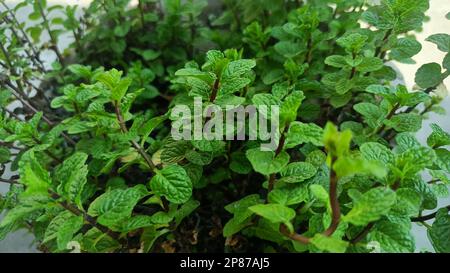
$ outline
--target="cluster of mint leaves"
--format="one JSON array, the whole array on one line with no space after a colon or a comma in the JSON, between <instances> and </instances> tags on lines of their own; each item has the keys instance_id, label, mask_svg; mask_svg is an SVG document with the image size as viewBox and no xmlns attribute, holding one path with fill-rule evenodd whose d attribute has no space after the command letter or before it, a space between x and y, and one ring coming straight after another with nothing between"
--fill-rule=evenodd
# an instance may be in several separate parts
<instances>
[{"instance_id":1,"label":"cluster of mint leaves","mask_svg":"<svg viewBox=\"0 0 450 273\"><path fill-rule=\"evenodd\" d=\"M379 5L369 5L363 0L322 0L300 1L276 0L252 1L225 0L221 1L139 0L137 6L130 6L128 0L95 0L82 11L75 6L48 5L45 0L27 0L12 8L1 0L0 67L0 182L10 184L9 191L0 198L0 209L6 213L0 224L0 240L14 230L25 228L33 232L40 250L51 252L213 252L371 252L375 242L383 252L413 252L417 249L410 229L414 221L426 229L436 252L450 252L450 208L437 208L438 199L449 197L450 135L436 123L424 146L414 136L430 112L446 114L439 104L447 95L443 82L450 74L450 34L435 34L426 39L446 55L441 63L425 63L416 71L414 91L394 82L399 76L391 62L414 63L413 57L423 48L414 36L426 19L429 0L382 0ZM203 106L276 105L280 107L280 125L276 151L260 150L260 141L174 140L170 134L172 108L180 104L194 106L194 97L201 98ZM29 15L32 25L21 23L17 15L26 7L32 10ZM63 50L59 44L64 34L73 37L73 43ZM49 64L42 61L43 53L55 55L56 62ZM7 178L6 169L18 173ZM423 216L425 209L435 212Z\"/></svg>"}]
</instances>

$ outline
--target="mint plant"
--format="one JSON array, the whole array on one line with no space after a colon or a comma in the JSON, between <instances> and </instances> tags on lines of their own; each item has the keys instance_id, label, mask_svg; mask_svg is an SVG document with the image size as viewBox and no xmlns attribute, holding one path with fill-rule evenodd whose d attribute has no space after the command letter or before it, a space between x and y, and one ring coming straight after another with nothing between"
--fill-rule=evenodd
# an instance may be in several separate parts
<instances>
[{"instance_id":1,"label":"mint plant","mask_svg":"<svg viewBox=\"0 0 450 273\"><path fill-rule=\"evenodd\" d=\"M413 89L394 82L400 75L391 65L396 62L411 64L423 46L413 37L427 19L429 0L382 0L378 6L362 0L334 1L219 1L141 0L134 6L127 0L95 0L87 7L48 5L45 0L28 0L12 7L1 1L0 52L0 182L9 184L9 191L0 197L0 209L5 214L0 223L0 240L15 230L25 228L34 234L39 250L46 252L371 252L374 245L382 252L417 252L411 226L416 222L425 230L436 252L450 252L450 207L438 207L438 198L449 198L450 134L435 123L424 145L414 135L431 112L445 115L445 109L439 105L448 93L443 83L450 73L450 33L437 33L426 39L446 55L441 63L425 63L417 70ZM249 110L252 105L259 114L264 109L276 109L261 116L270 121L265 130L252 126L252 114L245 111L243 123L228 122L221 113L230 110ZM18 14L29 7L32 25L19 21ZM215 138L198 130L197 126L211 130ZM65 49L61 45L64 36L72 41ZM53 62L44 61L44 54L53 56ZM180 115L180 106L193 116ZM186 132L187 138L180 137L174 130Z\"/></svg>"}]
</instances>

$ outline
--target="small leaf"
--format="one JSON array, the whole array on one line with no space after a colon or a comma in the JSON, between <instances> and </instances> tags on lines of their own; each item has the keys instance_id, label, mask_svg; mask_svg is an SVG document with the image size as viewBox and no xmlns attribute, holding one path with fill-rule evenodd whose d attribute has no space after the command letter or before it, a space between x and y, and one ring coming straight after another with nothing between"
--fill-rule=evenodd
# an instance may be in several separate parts
<instances>
[{"instance_id":1,"label":"small leaf","mask_svg":"<svg viewBox=\"0 0 450 273\"><path fill-rule=\"evenodd\" d=\"M432 128L432 132L427 139L427 143L429 147L437 148L443 146L450 145L450 134L444 131L439 125L435 124L431 124L430 127Z\"/></svg>"}]
</instances>

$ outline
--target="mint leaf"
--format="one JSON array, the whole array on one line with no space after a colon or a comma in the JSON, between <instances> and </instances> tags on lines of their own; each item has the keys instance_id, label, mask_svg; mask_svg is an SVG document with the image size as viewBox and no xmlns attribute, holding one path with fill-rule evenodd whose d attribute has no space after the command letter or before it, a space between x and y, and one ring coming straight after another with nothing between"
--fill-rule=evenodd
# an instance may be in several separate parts
<instances>
[{"instance_id":1,"label":"mint leaf","mask_svg":"<svg viewBox=\"0 0 450 273\"><path fill-rule=\"evenodd\" d=\"M384 123L388 126L393 128L398 132L414 132L418 131L421 127L422 123L422 118L420 115L412 113L404 113L393 116L390 120L385 120Z\"/></svg>"},{"instance_id":2,"label":"mint leaf","mask_svg":"<svg viewBox=\"0 0 450 273\"><path fill-rule=\"evenodd\" d=\"M390 253L409 253L415 251L415 245L414 238L410 232L411 228L411 223L408 217L403 217L393 216L389 215L376 223L373 229L368 236L368 241L374 241L379 243L382 251Z\"/></svg>"},{"instance_id":3,"label":"mint leaf","mask_svg":"<svg viewBox=\"0 0 450 273\"><path fill-rule=\"evenodd\" d=\"M51 181L50 177L48 173L42 166L36 157L34 152L31 150L23 154L19 165L20 181L27 187L25 193L25 194L30 195L48 195L48 190L50 187Z\"/></svg>"},{"instance_id":4,"label":"mint leaf","mask_svg":"<svg viewBox=\"0 0 450 273\"><path fill-rule=\"evenodd\" d=\"M425 89L426 88L433 87L437 85L441 82L442 79L441 74L441 67L439 64L435 63L429 63L421 66L417 71L415 75L415 80L416 84Z\"/></svg>"},{"instance_id":5,"label":"mint leaf","mask_svg":"<svg viewBox=\"0 0 450 273\"><path fill-rule=\"evenodd\" d=\"M395 192L387 188L378 187L370 190L365 193L357 200L356 199L353 207L343 218L343 220L355 225L360 226L366 225L371 222L378 220L382 216L387 214L396 201L396 197Z\"/></svg>"},{"instance_id":6,"label":"mint leaf","mask_svg":"<svg viewBox=\"0 0 450 273\"><path fill-rule=\"evenodd\" d=\"M304 143L311 143L317 146L323 146L322 140L323 138L323 129L317 125L313 123L304 123L295 121L290 124L289 130L287 134L286 141L286 147L291 148Z\"/></svg>"},{"instance_id":7,"label":"mint leaf","mask_svg":"<svg viewBox=\"0 0 450 273\"><path fill-rule=\"evenodd\" d=\"M333 237L328 237L318 233L319 234L315 234L313 238L311 238L311 243L318 248L318 249L327 251L333 253L345 253L346 250L349 244L349 243L340 239Z\"/></svg>"},{"instance_id":8,"label":"mint leaf","mask_svg":"<svg viewBox=\"0 0 450 273\"><path fill-rule=\"evenodd\" d=\"M430 239L436 252L441 253L450 253L450 215L448 215L448 211L445 207L437 211L436 218L431 227L428 231L428 236Z\"/></svg>"},{"instance_id":9,"label":"mint leaf","mask_svg":"<svg viewBox=\"0 0 450 273\"><path fill-rule=\"evenodd\" d=\"M317 168L313 165L309 163L305 162L294 162L289 164L281 170L281 174L282 178L278 181L281 181L287 183L298 183L303 181L312 177L316 174L317 170Z\"/></svg>"},{"instance_id":10,"label":"mint leaf","mask_svg":"<svg viewBox=\"0 0 450 273\"><path fill-rule=\"evenodd\" d=\"M176 204L180 204L184 203L189 200L192 194L192 184L190 179L185 170L181 167L177 165L170 165L157 172L150 182L150 187L156 194L165 196L168 200Z\"/></svg>"},{"instance_id":11,"label":"mint leaf","mask_svg":"<svg viewBox=\"0 0 450 273\"><path fill-rule=\"evenodd\" d=\"M450 50L450 34L440 33L438 34L434 34L425 39L425 40L433 43L437 45L438 49L444 52L449 52Z\"/></svg>"},{"instance_id":12,"label":"mint leaf","mask_svg":"<svg viewBox=\"0 0 450 273\"><path fill-rule=\"evenodd\" d=\"M368 160L378 161L383 163L387 165L388 164L392 164L394 161L394 156L390 149L389 149L385 146L379 143L371 142L367 142L360 146L360 150L362 154L363 157Z\"/></svg>"},{"instance_id":13,"label":"mint leaf","mask_svg":"<svg viewBox=\"0 0 450 273\"><path fill-rule=\"evenodd\" d=\"M285 166L286 166L289 161L289 155L283 150L279 155L275 156L275 152L271 151L263 151L259 148L254 148L247 150L246 155L252 166L254 170L264 175L268 175L270 174L279 172Z\"/></svg>"},{"instance_id":14,"label":"mint leaf","mask_svg":"<svg viewBox=\"0 0 450 273\"><path fill-rule=\"evenodd\" d=\"M77 152L68 158L56 169L55 174L55 180L60 183L58 186L58 191L62 196L66 197L71 201L78 205L79 208L82 208L81 200L81 196L86 183L87 183L88 165L87 167L86 162L88 155L81 152Z\"/></svg>"},{"instance_id":15,"label":"mint leaf","mask_svg":"<svg viewBox=\"0 0 450 273\"><path fill-rule=\"evenodd\" d=\"M121 222L130 217L133 209L137 202L148 194L148 193L144 185L138 185L132 188L122 189L115 189L105 193L95 199L89 206L88 213L91 216L98 216L97 221L101 224L116 229Z\"/></svg>"},{"instance_id":16,"label":"mint leaf","mask_svg":"<svg viewBox=\"0 0 450 273\"><path fill-rule=\"evenodd\" d=\"M290 222L295 216L296 212L292 209L283 205L277 204L260 204L249 207L249 210L273 223L283 223L289 226L293 226Z\"/></svg>"},{"instance_id":17,"label":"mint leaf","mask_svg":"<svg viewBox=\"0 0 450 273\"><path fill-rule=\"evenodd\" d=\"M435 124L431 124L430 127L432 128L432 132L427 139L427 143L429 147L437 148L443 146L450 145L450 134L444 131L439 125Z\"/></svg>"}]
</instances>

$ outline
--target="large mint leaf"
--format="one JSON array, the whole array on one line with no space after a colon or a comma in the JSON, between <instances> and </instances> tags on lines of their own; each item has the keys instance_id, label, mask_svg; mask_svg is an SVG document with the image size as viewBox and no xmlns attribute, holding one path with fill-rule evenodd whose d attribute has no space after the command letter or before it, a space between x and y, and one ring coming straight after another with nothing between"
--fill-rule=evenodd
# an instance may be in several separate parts
<instances>
[{"instance_id":1,"label":"large mint leaf","mask_svg":"<svg viewBox=\"0 0 450 273\"><path fill-rule=\"evenodd\" d=\"M311 242L313 245L321 250L324 250L328 252L335 253L344 253L348 247L349 243L340 239L333 237L328 237L323 235L319 233L317 233L312 239L311 237Z\"/></svg>"},{"instance_id":2,"label":"large mint leaf","mask_svg":"<svg viewBox=\"0 0 450 273\"><path fill-rule=\"evenodd\" d=\"M150 188L157 194L165 196L168 200L174 203L179 204L184 203L189 200L192 194L192 184L190 179L185 170L181 167L177 165L170 165L157 172L150 182Z\"/></svg>"},{"instance_id":3,"label":"large mint leaf","mask_svg":"<svg viewBox=\"0 0 450 273\"><path fill-rule=\"evenodd\" d=\"M137 202L148 194L148 193L144 185L138 185L132 188L122 189L115 189L103 194L94 200L89 207L88 214L92 216L98 216L97 220L99 223L115 229L117 224L130 217L133 209Z\"/></svg>"},{"instance_id":4,"label":"large mint leaf","mask_svg":"<svg viewBox=\"0 0 450 273\"><path fill-rule=\"evenodd\" d=\"M385 164L389 164L394 162L394 156L390 149L389 149L385 146L379 143L373 142L368 142L361 145L360 150L362 154L363 157L368 160L378 161L383 163Z\"/></svg>"},{"instance_id":5,"label":"large mint leaf","mask_svg":"<svg viewBox=\"0 0 450 273\"><path fill-rule=\"evenodd\" d=\"M268 175L270 174L279 172L285 166L286 166L289 161L289 154L283 151L275 157L275 152L271 151L263 151L259 148L254 148L247 150L246 155L252 166L253 166L254 170L264 175Z\"/></svg>"},{"instance_id":6,"label":"large mint leaf","mask_svg":"<svg viewBox=\"0 0 450 273\"><path fill-rule=\"evenodd\" d=\"M30 195L47 195L50 186L51 180L49 174L42 166L38 160L35 156L34 152L31 150L24 154L21 158L19 165L20 180L26 187L25 194Z\"/></svg>"},{"instance_id":7,"label":"large mint leaf","mask_svg":"<svg viewBox=\"0 0 450 273\"><path fill-rule=\"evenodd\" d=\"M435 221L433 222L432 226L428 231L428 235L431 241L436 252L445 253L450 253L450 215L448 215L448 210L445 208L443 208L438 210Z\"/></svg>"},{"instance_id":8,"label":"large mint leaf","mask_svg":"<svg viewBox=\"0 0 450 273\"><path fill-rule=\"evenodd\" d=\"M313 123L304 123L295 121L291 123L286 139L286 147L291 148L304 143L311 143L317 146L323 146L323 129L317 125Z\"/></svg>"},{"instance_id":9,"label":"large mint leaf","mask_svg":"<svg viewBox=\"0 0 450 273\"><path fill-rule=\"evenodd\" d=\"M410 253L415 251L415 245L414 238L410 232L411 228L411 223L408 217L389 216L377 222L373 229L368 236L368 241L377 242L379 243L382 252L395 253Z\"/></svg>"},{"instance_id":10,"label":"large mint leaf","mask_svg":"<svg viewBox=\"0 0 450 273\"><path fill-rule=\"evenodd\" d=\"M88 168L85 163L88 157L87 154L80 152L76 152L71 156L64 161L55 172L55 180L59 182L58 191L60 194L66 197L71 201L75 202L80 208L82 207L81 202L81 195L83 191L84 187L87 182L87 178Z\"/></svg>"},{"instance_id":11,"label":"large mint leaf","mask_svg":"<svg viewBox=\"0 0 450 273\"><path fill-rule=\"evenodd\" d=\"M289 222L296 216L295 210L286 206L278 204L259 204L248 208L252 211L258 215L262 216L264 218L273 223L283 223L292 228L292 224Z\"/></svg>"},{"instance_id":12,"label":"large mint leaf","mask_svg":"<svg viewBox=\"0 0 450 273\"><path fill-rule=\"evenodd\" d=\"M359 199L355 200L353 207L343 218L343 220L358 226L362 226L366 225L371 222L378 220L382 216L387 214L396 201L396 197L395 192L387 188L379 187L370 190L362 195Z\"/></svg>"},{"instance_id":13,"label":"large mint leaf","mask_svg":"<svg viewBox=\"0 0 450 273\"><path fill-rule=\"evenodd\" d=\"M317 168L313 165L309 163L305 162L294 162L289 164L281 170L281 174L282 178L279 180L288 183L298 183L303 181L312 177L316 174L317 170Z\"/></svg>"}]
</instances>

